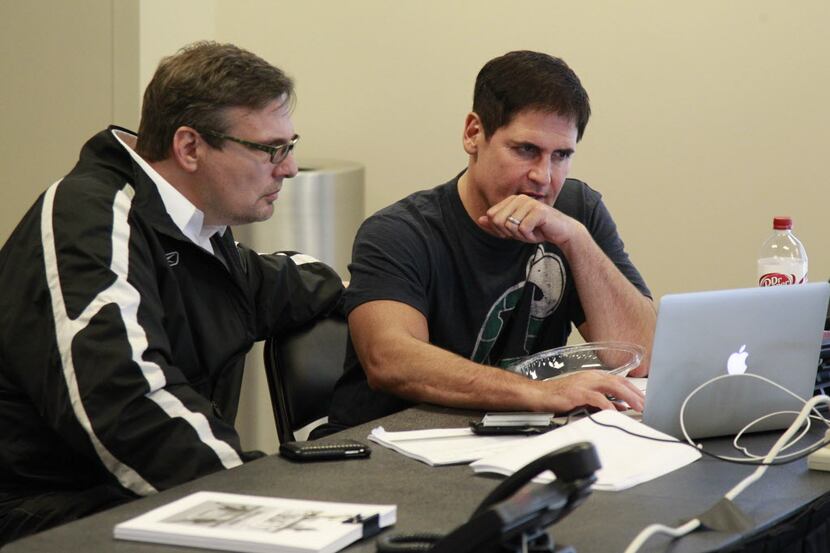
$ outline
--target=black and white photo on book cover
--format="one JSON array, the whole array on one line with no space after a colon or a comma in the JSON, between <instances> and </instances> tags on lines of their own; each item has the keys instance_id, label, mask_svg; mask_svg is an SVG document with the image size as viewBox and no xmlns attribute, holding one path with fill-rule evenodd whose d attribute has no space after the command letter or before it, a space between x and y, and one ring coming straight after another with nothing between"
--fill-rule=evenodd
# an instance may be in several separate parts
<instances>
[{"instance_id":1,"label":"black and white photo on book cover","mask_svg":"<svg viewBox=\"0 0 830 553\"><path fill-rule=\"evenodd\" d=\"M396 512L395 505L374 505L300 500L211 492L197 492L116 526L114 532L115 538L178 545L190 545L214 549L253 552L259 551L332 553L362 538L367 525L381 528L394 524Z\"/></svg>"}]
</instances>

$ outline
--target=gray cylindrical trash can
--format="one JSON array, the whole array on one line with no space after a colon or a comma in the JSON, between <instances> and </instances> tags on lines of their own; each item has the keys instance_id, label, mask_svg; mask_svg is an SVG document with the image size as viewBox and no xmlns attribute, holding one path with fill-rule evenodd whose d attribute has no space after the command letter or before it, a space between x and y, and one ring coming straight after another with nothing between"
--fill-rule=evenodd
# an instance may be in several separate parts
<instances>
[{"instance_id":1,"label":"gray cylindrical trash can","mask_svg":"<svg viewBox=\"0 0 830 553\"><path fill-rule=\"evenodd\" d=\"M303 160L297 177L285 179L275 206L274 214L268 221L250 224L235 230L236 239L259 252L269 252L281 250L294 250L310 255L332 266L347 281L349 277L347 266L350 260L352 243L357 230L364 217L364 170L362 165L352 162L332 160Z\"/></svg>"},{"instance_id":2,"label":"gray cylindrical trash can","mask_svg":"<svg viewBox=\"0 0 830 553\"><path fill-rule=\"evenodd\" d=\"M259 252L290 250L297 251L313 256L334 268L345 281L349 279L348 267L353 239L364 217L364 168L358 163L330 160L303 160L296 178L285 179L275 206L274 214L269 220L234 228L234 235L238 241ZM278 440L264 370L262 343L257 343L247 356L240 403L236 424L244 450L256 449L271 454L277 451ZM304 439L305 435L298 431L297 439Z\"/></svg>"}]
</instances>

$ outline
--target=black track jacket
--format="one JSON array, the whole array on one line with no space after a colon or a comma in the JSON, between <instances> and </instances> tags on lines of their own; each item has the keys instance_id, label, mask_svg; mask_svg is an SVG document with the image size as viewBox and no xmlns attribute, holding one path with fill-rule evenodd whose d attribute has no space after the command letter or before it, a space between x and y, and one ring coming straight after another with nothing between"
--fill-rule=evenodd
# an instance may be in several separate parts
<instances>
[{"instance_id":1,"label":"black track jacket","mask_svg":"<svg viewBox=\"0 0 830 553\"><path fill-rule=\"evenodd\" d=\"M168 216L156 187L115 138L109 128L88 140L74 169L40 196L0 251L0 494L35 494L51 490L76 490L103 483L116 483L137 495L146 495L220 469L234 467L252 456L242 452L233 424L238 403L244 357L254 341L308 321L335 308L342 292L341 279L323 263L290 254L259 255L234 243L230 229L213 242L217 257L188 240Z\"/></svg>"}]
</instances>

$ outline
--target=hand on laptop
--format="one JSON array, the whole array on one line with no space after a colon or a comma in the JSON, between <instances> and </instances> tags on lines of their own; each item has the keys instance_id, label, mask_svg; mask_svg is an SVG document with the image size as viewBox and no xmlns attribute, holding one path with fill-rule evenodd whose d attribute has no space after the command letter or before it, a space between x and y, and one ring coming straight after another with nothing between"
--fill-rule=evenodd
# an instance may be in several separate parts
<instances>
[{"instance_id":1,"label":"hand on laptop","mask_svg":"<svg viewBox=\"0 0 830 553\"><path fill-rule=\"evenodd\" d=\"M625 378L600 371L588 370L576 372L570 375L542 382L550 407L542 410L550 410L556 413L566 413L576 408L585 406L603 409L625 409L629 407L635 411L642 412L644 405L644 395L636 386ZM608 396L614 397L613 402Z\"/></svg>"}]
</instances>

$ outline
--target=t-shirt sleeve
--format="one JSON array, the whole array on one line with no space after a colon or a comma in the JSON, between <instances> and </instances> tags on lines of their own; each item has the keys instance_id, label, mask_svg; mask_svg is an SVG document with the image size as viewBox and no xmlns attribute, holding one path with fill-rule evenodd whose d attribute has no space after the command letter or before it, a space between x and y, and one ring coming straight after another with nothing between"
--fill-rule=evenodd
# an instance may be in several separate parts
<instances>
[{"instance_id":1,"label":"t-shirt sleeve","mask_svg":"<svg viewBox=\"0 0 830 553\"><path fill-rule=\"evenodd\" d=\"M347 314L360 305L369 301L382 300L400 301L428 316L428 304L426 291L428 286L430 257L426 238L421 231L417 230L412 222L393 213L382 212L367 219L358 231L353 247L352 262L349 267L351 280L345 295L345 310Z\"/></svg>"}]
</instances>

